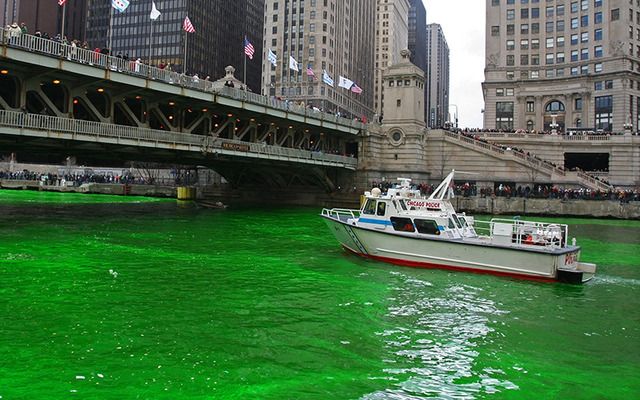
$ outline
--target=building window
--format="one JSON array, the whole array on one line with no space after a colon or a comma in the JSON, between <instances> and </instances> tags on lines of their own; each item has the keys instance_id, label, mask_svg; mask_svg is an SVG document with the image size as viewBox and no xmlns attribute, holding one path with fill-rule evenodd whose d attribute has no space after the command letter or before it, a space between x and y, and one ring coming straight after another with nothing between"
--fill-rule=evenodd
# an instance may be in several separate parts
<instances>
[{"instance_id":1,"label":"building window","mask_svg":"<svg viewBox=\"0 0 640 400\"><path fill-rule=\"evenodd\" d=\"M506 43L506 50L514 50L515 46L515 40L507 40Z\"/></svg>"},{"instance_id":2,"label":"building window","mask_svg":"<svg viewBox=\"0 0 640 400\"><path fill-rule=\"evenodd\" d=\"M572 18L571 21L571 28L573 29L577 29L579 26L578 18Z\"/></svg>"},{"instance_id":3,"label":"building window","mask_svg":"<svg viewBox=\"0 0 640 400\"><path fill-rule=\"evenodd\" d=\"M515 33L515 25L513 24L508 24L507 27L507 35L514 35Z\"/></svg>"},{"instance_id":4,"label":"building window","mask_svg":"<svg viewBox=\"0 0 640 400\"><path fill-rule=\"evenodd\" d=\"M571 37L571 45L574 45L578 44L578 34L572 34Z\"/></svg>"},{"instance_id":5,"label":"building window","mask_svg":"<svg viewBox=\"0 0 640 400\"><path fill-rule=\"evenodd\" d=\"M514 20L515 18L515 10L513 9L507 9L506 14L506 19L509 20Z\"/></svg>"},{"instance_id":6,"label":"building window","mask_svg":"<svg viewBox=\"0 0 640 400\"><path fill-rule=\"evenodd\" d=\"M514 113L514 109L513 102L496 102L496 129L505 130L513 130Z\"/></svg>"},{"instance_id":7,"label":"building window","mask_svg":"<svg viewBox=\"0 0 640 400\"><path fill-rule=\"evenodd\" d=\"M515 59L514 55L507 55L506 58L506 65L509 66L514 66L515 64Z\"/></svg>"},{"instance_id":8,"label":"building window","mask_svg":"<svg viewBox=\"0 0 640 400\"><path fill-rule=\"evenodd\" d=\"M595 98L595 125L596 129L611 132L613 128L612 123L612 117L613 105L612 96L610 95L608 96L600 96Z\"/></svg>"},{"instance_id":9,"label":"building window","mask_svg":"<svg viewBox=\"0 0 640 400\"><path fill-rule=\"evenodd\" d=\"M508 96L513 96L514 94L514 89L512 88L506 88L505 91L505 95Z\"/></svg>"},{"instance_id":10,"label":"building window","mask_svg":"<svg viewBox=\"0 0 640 400\"><path fill-rule=\"evenodd\" d=\"M563 77L565 72L564 68L560 68L556 69L556 77Z\"/></svg>"},{"instance_id":11,"label":"building window","mask_svg":"<svg viewBox=\"0 0 640 400\"><path fill-rule=\"evenodd\" d=\"M547 53L546 56L545 60L546 65L548 65L553 64L554 60L554 54L552 53Z\"/></svg>"},{"instance_id":12,"label":"building window","mask_svg":"<svg viewBox=\"0 0 640 400\"><path fill-rule=\"evenodd\" d=\"M499 36L500 32L500 26L492 26L491 29L491 35L494 36Z\"/></svg>"},{"instance_id":13,"label":"building window","mask_svg":"<svg viewBox=\"0 0 640 400\"><path fill-rule=\"evenodd\" d=\"M520 58L520 65L527 66L525 65L529 65L529 60L528 55L521 55Z\"/></svg>"},{"instance_id":14,"label":"building window","mask_svg":"<svg viewBox=\"0 0 640 400\"><path fill-rule=\"evenodd\" d=\"M550 33L554 31L554 22L552 21L547 21L545 25L545 32Z\"/></svg>"},{"instance_id":15,"label":"building window","mask_svg":"<svg viewBox=\"0 0 640 400\"><path fill-rule=\"evenodd\" d=\"M526 128L529 132L533 131L534 127L534 122L531 120L527 120L527 125L526 123L527 128Z\"/></svg>"},{"instance_id":16,"label":"building window","mask_svg":"<svg viewBox=\"0 0 640 400\"><path fill-rule=\"evenodd\" d=\"M556 11L557 16L564 16L565 12L565 6L563 5L557 5L556 10Z\"/></svg>"},{"instance_id":17,"label":"building window","mask_svg":"<svg viewBox=\"0 0 640 400\"><path fill-rule=\"evenodd\" d=\"M601 45L594 47L594 56L595 58L599 58L603 56L603 49Z\"/></svg>"},{"instance_id":18,"label":"building window","mask_svg":"<svg viewBox=\"0 0 640 400\"><path fill-rule=\"evenodd\" d=\"M531 65L539 65L540 63L540 56L538 54L534 54L532 55L531 56Z\"/></svg>"},{"instance_id":19,"label":"building window","mask_svg":"<svg viewBox=\"0 0 640 400\"><path fill-rule=\"evenodd\" d=\"M556 22L556 28L557 32L564 32L565 28L565 24L564 20L560 20Z\"/></svg>"},{"instance_id":20,"label":"building window","mask_svg":"<svg viewBox=\"0 0 640 400\"><path fill-rule=\"evenodd\" d=\"M595 73L599 73L603 71L603 64L601 63L598 63L594 64L594 71Z\"/></svg>"},{"instance_id":21,"label":"building window","mask_svg":"<svg viewBox=\"0 0 640 400\"><path fill-rule=\"evenodd\" d=\"M497 88L496 91L496 96L499 97L503 97L504 95L504 89L502 88Z\"/></svg>"},{"instance_id":22,"label":"building window","mask_svg":"<svg viewBox=\"0 0 640 400\"><path fill-rule=\"evenodd\" d=\"M597 81L595 82L594 83L594 90L597 91L602 91L603 89L603 81Z\"/></svg>"},{"instance_id":23,"label":"building window","mask_svg":"<svg viewBox=\"0 0 640 400\"><path fill-rule=\"evenodd\" d=\"M578 50L572 50L571 53L571 61L573 62L578 61Z\"/></svg>"},{"instance_id":24,"label":"building window","mask_svg":"<svg viewBox=\"0 0 640 400\"><path fill-rule=\"evenodd\" d=\"M596 29L594 32L594 41L601 41L603 37L603 33L602 29Z\"/></svg>"},{"instance_id":25,"label":"building window","mask_svg":"<svg viewBox=\"0 0 640 400\"><path fill-rule=\"evenodd\" d=\"M565 111L565 107L563 103L559 101L555 100L554 100L550 102L545 106L545 112L548 113L564 112Z\"/></svg>"},{"instance_id":26,"label":"building window","mask_svg":"<svg viewBox=\"0 0 640 400\"><path fill-rule=\"evenodd\" d=\"M573 2L572 2L570 6L571 6L571 13L575 13L578 12L578 3L579 2L575 1Z\"/></svg>"},{"instance_id":27,"label":"building window","mask_svg":"<svg viewBox=\"0 0 640 400\"><path fill-rule=\"evenodd\" d=\"M577 111L581 111L583 107L583 99L581 98L575 98L574 101L574 109Z\"/></svg>"},{"instance_id":28,"label":"building window","mask_svg":"<svg viewBox=\"0 0 640 400\"><path fill-rule=\"evenodd\" d=\"M539 33L539 23L532 23L531 26L531 32L532 34L536 34Z\"/></svg>"},{"instance_id":29,"label":"building window","mask_svg":"<svg viewBox=\"0 0 640 400\"><path fill-rule=\"evenodd\" d=\"M539 77L539 71L535 70L533 71L531 71L530 76L531 79L538 79Z\"/></svg>"},{"instance_id":30,"label":"building window","mask_svg":"<svg viewBox=\"0 0 640 400\"><path fill-rule=\"evenodd\" d=\"M588 32L584 32L582 33L581 34L580 39L582 43L587 42L588 42L589 37L589 33Z\"/></svg>"},{"instance_id":31,"label":"building window","mask_svg":"<svg viewBox=\"0 0 640 400\"><path fill-rule=\"evenodd\" d=\"M552 69L549 69L545 70L545 77L548 78L553 78L554 76L554 70Z\"/></svg>"},{"instance_id":32,"label":"building window","mask_svg":"<svg viewBox=\"0 0 640 400\"><path fill-rule=\"evenodd\" d=\"M613 89L613 80L608 80L604 81L604 83L605 89Z\"/></svg>"},{"instance_id":33,"label":"building window","mask_svg":"<svg viewBox=\"0 0 640 400\"><path fill-rule=\"evenodd\" d=\"M619 20L620 16L620 13L619 8L616 8L611 10L611 21L615 21Z\"/></svg>"},{"instance_id":34,"label":"building window","mask_svg":"<svg viewBox=\"0 0 640 400\"><path fill-rule=\"evenodd\" d=\"M588 60L589 58L589 52L587 48L583 48L582 50L581 48L580 60Z\"/></svg>"},{"instance_id":35,"label":"building window","mask_svg":"<svg viewBox=\"0 0 640 400\"><path fill-rule=\"evenodd\" d=\"M589 72L589 66L587 65L582 65L580 68L580 73L583 75L587 75Z\"/></svg>"},{"instance_id":36,"label":"building window","mask_svg":"<svg viewBox=\"0 0 640 400\"><path fill-rule=\"evenodd\" d=\"M578 74L578 67L571 67L570 71L570 75L573 76L577 76Z\"/></svg>"},{"instance_id":37,"label":"building window","mask_svg":"<svg viewBox=\"0 0 640 400\"><path fill-rule=\"evenodd\" d=\"M535 112L535 102L533 101L527 101L526 104L526 111L527 113L531 113Z\"/></svg>"},{"instance_id":38,"label":"building window","mask_svg":"<svg viewBox=\"0 0 640 400\"><path fill-rule=\"evenodd\" d=\"M531 39L531 49L539 49L539 39Z\"/></svg>"},{"instance_id":39,"label":"building window","mask_svg":"<svg viewBox=\"0 0 640 400\"><path fill-rule=\"evenodd\" d=\"M522 41L521 39L520 48L522 50L527 50L529 47L529 41L527 39L523 39Z\"/></svg>"},{"instance_id":40,"label":"building window","mask_svg":"<svg viewBox=\"0 0 640 400\"><path fill-rule=\"evenodd\" d=\"M602 12L596 12L594 15L594 24L598 24L602 23L603 19L602 16Z\"/></svg>"},{"instance_id":41,"label":"building window","mask_svg":"<svg viewBox=\"0 0 640 400\"><path fill-rule=\"evenodd\" d=\"M556 54L556 63L564 63L565 61L565 54L564 52L560 52Z\"/></svg>"},{"instance_id":42,"label":"building window","mask_svg":"<svg viewBox=\"0 0 640 400\"><path fill-rule=\"evenodd\" d=\"M528 19L529 17L529 9L527 8L522 8L521 11L521 19Z\"/></svg>"},{"instance_id":43,"label":"building window","mask_svg":"<svg viewBox=\"0 0 640 400\"><path fill-rule=\"evenodd\" d=\"M527 24L521 24L521 34L528 34L529 32L529 25Z\"/></svg>"}]
</instances>

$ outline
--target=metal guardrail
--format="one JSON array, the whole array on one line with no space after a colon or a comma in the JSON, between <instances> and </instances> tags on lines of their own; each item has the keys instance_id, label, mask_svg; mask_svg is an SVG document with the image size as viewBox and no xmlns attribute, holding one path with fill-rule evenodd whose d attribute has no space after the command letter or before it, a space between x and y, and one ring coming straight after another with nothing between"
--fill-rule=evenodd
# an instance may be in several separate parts
<instances>
[{"instance_id":1,"label":"metal guardrail","mask_svg":"<svg viewBox=\"0 0 640 400\"><path fill-rule=\"evenodd\" d=\"M530 155L514 151L507 152L503 148L490 143L486 143L481 141L456 132L444 131L446 136L472 145L475 147L503 155L511 154L512 157L519 159L531 166L547 172L547 173L567 177L567 171ZM576 171L576 178L584 185L601 190L611 190L613 186L596 179L583 171Z\"/></svg>"},{"instance_id":2,"label":"metal guardrail","mask_svg":"<svg viewBox=\"0 0 640 400\"><path fill-rule=\"evenodd\" d=\"M225 87L214 91L213 82L200 78L193 77L164 69L157 68L132 59L127 60L55 41L27 34L18 34L6 29L0 29L2 45L37 53L93 67L136 76L143 78L166 83L204 92L214 92L219 95L292 113L357 129L365 129L365 124L357 120L340 117L327 113L296 105L289 102L235 88Z\"/></svg>"},{"instance_id":3,"label":"metal guardrail","mask_svg":"<svg viewBox=\"0 0 640 400\"><path fill-rule=\"evenodd\" d=\"M44 131L86 135L105 138L127 139L177 145L185 145L196 146L204 152L210 152L215 149L264 155L286 157L293 161L298 160L311 160L335 164L341 167L352 169L356 168L358 160L352 157L343 156L263 144L246 142L199 135L161 131L147 128L142 128L50 116L10 111L0 110L0 126Z\"/></svg>"}]
</instances>

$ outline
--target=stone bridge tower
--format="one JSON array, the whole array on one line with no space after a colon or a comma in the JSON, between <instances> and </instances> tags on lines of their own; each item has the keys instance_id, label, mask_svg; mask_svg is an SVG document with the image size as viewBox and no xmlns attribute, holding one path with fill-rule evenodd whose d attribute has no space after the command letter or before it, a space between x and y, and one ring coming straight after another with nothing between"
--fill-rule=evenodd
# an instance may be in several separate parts
<instances>
[{"instance_id":1,"label":"stone bridge tower","mask_svg":"<svg viewBox=\"0 0 640 400\"><path fill-rule=\"evenodd\" d=\"M406 177L411 178L416 182L426 182L429 177L425 156L426 138L427 132L424 120L424 102L425 80L424 72L419 68L410 62L410 50L402 50L400 63L390 66L383 75L384 95L384 103L383 114L374 118L363 138L360 156L361 179L366 178L365 187L373 181L391 180L395 181L397 177Z\"/></svg>"}]
</instances>

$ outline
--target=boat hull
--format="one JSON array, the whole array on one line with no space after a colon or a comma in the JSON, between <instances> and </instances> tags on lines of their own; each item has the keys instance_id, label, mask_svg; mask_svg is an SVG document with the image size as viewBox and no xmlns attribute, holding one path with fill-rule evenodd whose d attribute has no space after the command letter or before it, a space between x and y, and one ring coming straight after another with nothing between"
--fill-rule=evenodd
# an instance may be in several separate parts
<instances>
[{"instance_id":1,"label":"boat hull","mask_svg":"<svg viewBox=\"0 0 640 400\"><path fill-rule=\"evenodd\" d=\"M380 230L365 228L336 219L324 217L325 221L336 238L344 248L354 253L367 258L403 266L446 269L460 271L466 271L546 281L568 281L574 283L587 281L591 276L573 268L567 268L569 264L576 264L580 253L579 247L573 247L551 251L533 248L529 250L504 246L473 244L460 240L450 240L437 238L431 239L394 234Z\"/></svg>"}]
</instances>

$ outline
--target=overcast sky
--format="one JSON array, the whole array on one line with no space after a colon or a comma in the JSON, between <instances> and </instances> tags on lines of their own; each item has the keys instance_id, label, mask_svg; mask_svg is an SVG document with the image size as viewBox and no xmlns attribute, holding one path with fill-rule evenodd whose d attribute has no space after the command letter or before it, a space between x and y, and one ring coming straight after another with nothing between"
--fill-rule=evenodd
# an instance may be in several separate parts
<instances>
[{"instance_id":1,"label":"overcast sky","mask_svg":"<svg viewBox=\"0 0 640 400\"><path fill-rule=\"evenodd\" d=\"M459 127L483 127L483 119L481 111L484 107L481 84L484 79L485 51L485 22L486 18L485 9L486 0L423 0L427 13L427 23L437 23L441 25L450 50L450 104L458 105ZM453 117L456 107L449 107Z\"/></svg>"}]
</instances>

